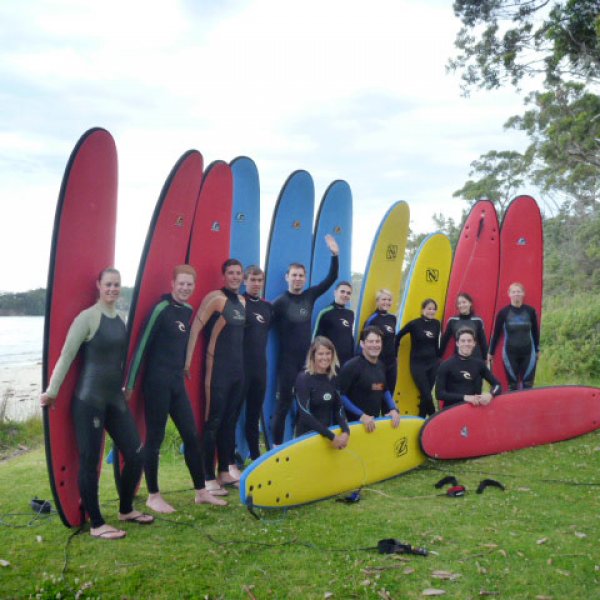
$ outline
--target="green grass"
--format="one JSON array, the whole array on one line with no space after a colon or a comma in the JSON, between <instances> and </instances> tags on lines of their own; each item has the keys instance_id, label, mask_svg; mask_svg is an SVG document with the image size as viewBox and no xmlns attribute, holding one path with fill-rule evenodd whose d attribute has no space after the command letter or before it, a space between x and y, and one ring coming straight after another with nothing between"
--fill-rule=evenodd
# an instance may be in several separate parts
<instances>
[{"instance_id":1,"label":"green grass","mask_svg":"<svg viewBox=\"0 0 600 600\"><path fill-rule=\"evenodd\" d=\"M161 485L165 496L179 512L148 527L127 524L128 538L115 542L93 540L87 533L73 537L56 516L37 519L28 506L31 497L51 498L42 448L0 463L0 558L11 564L0 569L0 596L7 598L35 597L37 589L42 597L76 597L131 598L325 598L331 592L333 598L421 598L427 588L445 589L445 598L478 598L483 591L502 598L600 598L600 516L599 487L600 431L567 442L469 461L428 462L421 468L363 491L360 503L346 505L329 500L292 510L263 512L257 521L230 495L231 505L224 509L193 506L188 475L181 455L169 449L161 464ZM366 548L389 536L434 551L427 557L379 554ZM114 524L118 505L110 468L105 468L101 477L101 499L106 517ZM464 498L454 499L439 495L433 484L445 474L453 474L470 490ZM474 493L480 480L489 476L506 484L506 492L489 487L482 496ZM142 489L137 506L143 507L146 492Z\"/></svg>"}]
</instances>

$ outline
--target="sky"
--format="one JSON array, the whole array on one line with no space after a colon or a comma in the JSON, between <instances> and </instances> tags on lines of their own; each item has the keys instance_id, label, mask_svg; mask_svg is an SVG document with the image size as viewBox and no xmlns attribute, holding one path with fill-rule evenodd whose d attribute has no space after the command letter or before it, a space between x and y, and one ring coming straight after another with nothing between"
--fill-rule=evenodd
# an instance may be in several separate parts
<instances>
[{"instance_id":1,"label":"sky","mask_svg":"<svg viewBox=\"0 0 600 600\"><path fill-rule=\"evenodd\" d=\"M62 177L69 155L80 136L90 127L103 126L115 137L119 158L119 199L116 258L125 285L132 285L151 215L163 184L173 165L184 152L194 147L203 154L205 166L217 159L229 161L239 155L249 155L258 166L261 188L261 245L264 251L275 201L289 173L304 168L315 178L316 207L331 180L344 179L351 185L354 202L353 270L363 272L374 233L387 209L398 199L409 202L412 231L432 232L434 212L459 219L466 202L451 196L469 179L470 163L488 150L522 150L527 144L521 133L502 129L507 118L523 111L522 100L511 89L474 93L468 98L461 97L459 75L445 73L459 23L452 13L451 0L326 0L294 2L283 0L165 0L82 2L78 0L24 0L0 3L0 291L20 291L45 286L54 213Z\"/></svg>"}]
</instances>

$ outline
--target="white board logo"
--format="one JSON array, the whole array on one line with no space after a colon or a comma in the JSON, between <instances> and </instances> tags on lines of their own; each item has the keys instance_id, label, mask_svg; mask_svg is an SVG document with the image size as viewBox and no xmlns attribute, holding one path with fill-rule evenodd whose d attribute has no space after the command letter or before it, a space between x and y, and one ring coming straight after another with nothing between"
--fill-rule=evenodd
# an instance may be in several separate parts
<instances>
[{"instance_id":1,"label":"white board logo","mask_svg":"<svg viewBox=\"0 0 600 600\"><path fill-rule=\"evenodd\" d=\"M527 245L527 239L524 237L522 237L518 239L517 244L519 246L523 246Z\"/></svg>"},{"instance_id":2,"label":"white board logo","mask_svg":"<svg viewBox=\"0 0 600 600\"><path fill-rule=\"evenodd\" d=\"M218 232L221 230L221 226L219 222L218 221L214 221L211 227L211 231Z\"/></svg>"},{"instance_id":3,"label":"white board logo","mask_svg":"<svg viewBox=\"0 0 600 600\"><path fill-rule=\"evenodd\" d=\"M467 426L466 425L461 429L460 433L461 437L466 438L470 437L469 436L469 431Z\"/></svg>"}]
</instances>

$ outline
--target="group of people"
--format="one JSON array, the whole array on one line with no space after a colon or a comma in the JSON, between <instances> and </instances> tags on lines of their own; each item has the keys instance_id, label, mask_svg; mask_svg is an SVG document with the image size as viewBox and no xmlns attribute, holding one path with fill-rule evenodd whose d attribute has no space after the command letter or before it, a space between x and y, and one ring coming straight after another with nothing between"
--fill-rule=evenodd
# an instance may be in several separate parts
<instances>
[{"instance_id":1,"label":"group of people","mask_svg":"<svg viewBox=\"0 0 600 600\"><path fill-rule=\"evenodd\" d=\"M459 315L451 320L440 344L440 323L435 318L437 306L433 300L424 301L421 318L409 323L396 334L396 317L389 312L394 298L388 290L379 290L376 300L377 309L360 332L359 351L355 356L354 313L347 307L352 293L352 283L343 280L335 288L334 301L317 316L314 333L311 326L314 303L337 280L339 267L338 246L332 235L325 238L332 255L329 272L322 282L307 288L305 265L292 263L286 273L287 290L271 304L262 298L264 272L255 264L246 268L234 257L222 265L223 287L206 295L195 315L188 301L195 289L196 273L192 265L175 266L170 290L151 311L129 365L125 365L126 328L115 307L121 284L119 271L107 267L97 278L98 302L78 315L71 326L60 357L40 401L43 406L52 406L73 360L81 352L83 361L71 408L80 460L78 480L83 505L91 520L91 536L106 539L121 539L127 532L105 522L99 507L97 470L106 428L123 458L119 487L119 520L149 525L155 518L133 508L133 497L143 470L148 488L147 507L160 514L176 510L162 497L158 483L159 456L169 415L182 437L185 461L193 482L196 504L226 505L227 486L238 486L241 474L235 460L235 428L243 405L246 412L245 432L251 460L259 457L259 423L267 384L267 337L272 326L279 337L276 408L270 428L274 447L283 443L285 422L293 402L297 402L296 436L314 430L330 440L333 448L343 450L349 442L349 421L361 421L368 432L375 431L377 416L390 415L393 427L399 427L400 415L393 399L396 377L396 354L401 337L409 333L412 341L410 369L421 395L420 416L434 413L432 390L437 375L436 393L441 405L462 401L485 405L492 396L480 393L483 378L491 383L493 396L500 387L482 359L487 353L482 321L472 314L472 301L465 293L458 296ZM521 378L525 387L531 383L539 344L535 311L523 303L524 291L520 284L511 284L511 305L499 312L490 349L492 354L502 332L505 336L506 366L511 384ZM198 433L184 378L200 376L190 369L200 333L205 336L204 371L205 408L203 432ZM127 405L140 376L144 400L146 439L144 446ZM457 355L438 368L441 353L451 337L456 339ZM526 346L527 326L532 338L532 350ZM339 435L328 429L333 423L341 426Z\"/></svg>"}]
</instances>

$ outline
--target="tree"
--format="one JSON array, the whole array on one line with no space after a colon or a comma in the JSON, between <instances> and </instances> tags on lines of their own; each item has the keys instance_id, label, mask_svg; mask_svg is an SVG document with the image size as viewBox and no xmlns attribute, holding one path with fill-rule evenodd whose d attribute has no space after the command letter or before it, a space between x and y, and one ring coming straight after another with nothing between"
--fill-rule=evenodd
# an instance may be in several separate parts
<instances>
[{"instance_id":1,"label":"tree","mask_svg":"<svg viewBox=\"0 0 600 600\"><path fill-rule=\"evenodd\" d=\"M454 13L463 22L454 44L460 53L448 62L448 70L462 72L462 88L465 95L472 86L487 89L498 88L508 82L517 87L524 76L544 74L547 83L555 83L566 77L584 81L599 81L600 74L600 0L569 0L556 2L552 5L550 0L454 0Z\"/></svg>"}]
</instances>

